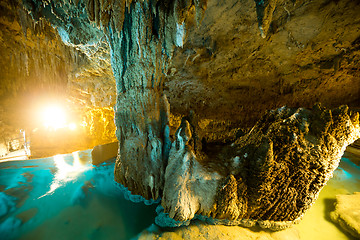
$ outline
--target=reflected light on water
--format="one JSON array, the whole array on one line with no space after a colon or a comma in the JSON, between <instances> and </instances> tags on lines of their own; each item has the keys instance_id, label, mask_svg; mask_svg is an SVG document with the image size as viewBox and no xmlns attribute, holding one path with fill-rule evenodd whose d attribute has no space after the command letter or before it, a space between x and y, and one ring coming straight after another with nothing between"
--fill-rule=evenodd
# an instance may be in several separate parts
<instances>
[{"instance_id":1,"label":"reflected light on water","mask_svg":"<svg viewBox=\"0 0 360 240\"><path fill-rule=\"evenodd\" d=\"M77 176L86 170L92 167L90 166L82 163L79 156L79 152L78 151L72 153L73 163L72 165L65 161L65 158L71 158L71 156L69 155L57 155L53 157L56 169L56 171L50 187L50 190L39 198L40 198L53 193L55 190L64 185L68 182L71 181L75 181Z\"/></svg>"}]
</instances>

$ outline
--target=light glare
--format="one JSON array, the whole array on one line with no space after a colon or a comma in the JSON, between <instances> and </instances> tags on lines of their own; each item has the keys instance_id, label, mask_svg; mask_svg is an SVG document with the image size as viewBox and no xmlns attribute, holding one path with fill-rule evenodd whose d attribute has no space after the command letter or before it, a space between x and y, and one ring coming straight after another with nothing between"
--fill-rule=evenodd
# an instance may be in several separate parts
<instances>
[{"instance_id":1,"label":"light glare","mask_svg":"<svg viewBox=\"0 0 360 240\"><path fill-rule=\"evenodd\" d=\"M68 126L70 130L75 130L77 127L75 123L70 123Z\"/></svg>"},{"instance_id":2,"label":"light glare","mask_svg":"<svg viewBox=\"0 0 360 240\"><path fill-rule=\"evenodd\" d=\"M43 120L44 125L46 128L50 128L56 130L65 126L66 122L66 117L65 113L61 107L57 106L49 106L43 110Z\"/></svg>"}]
</instances>

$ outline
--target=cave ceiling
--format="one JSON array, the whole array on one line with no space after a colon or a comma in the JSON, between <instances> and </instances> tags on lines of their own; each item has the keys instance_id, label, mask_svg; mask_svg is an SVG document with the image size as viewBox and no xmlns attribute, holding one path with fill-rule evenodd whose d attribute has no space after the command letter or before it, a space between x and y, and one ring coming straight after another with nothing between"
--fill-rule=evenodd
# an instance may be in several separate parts
<instances>
[{"instance_id":1,"label":"cave ceiling","mask_svg":"<svg viewBox=\"0 0 360 240\"><path fill-rule=\"evenodd\" d=\"M210 1L203 20L200 26L189 32L187 40L183 48L178 48L175 52L172 65L168 74L165 92L169 99L173 112L184 114L192 108L204 117L240 122L244 126L251 126L265 111L285 105L295 107L310 107L316 102L320 102L329 107L345 104L355 107L359 107L360 85L360 38L360 10L359 1L277 1L271 24L266 37L262 39L258 26L254 1L238 1L234 0Z\"/></svg>"},{"instance_id":2,"label":"cave ceiling","mask_svg":"<svg viewBox=\"0 0 360 240\"><path fill-rule=\"evenodd\" d=\"M256 0L229 0L221 1L209 0L204 15L187 22L186 37L182 47L175 48L171 62L165 73L164 90L171 107L170 112L173 117L186 115L192 109L203 119L229 122L241 127L249 127L267 110L286 105L292 107L310 107L317 102L321 102L324 106L331 107L347 104L354 109L359 109L360 75L360 1L333 1L327 0L305 1L288 0L270 1L271 9L263 16L262 29L259 29L259 15L256 10ZM0 49L2 57L0 61L1 69L0 95L2 100L2 119L14 108L11 102L26 109L29 95L38 96L50 92L65 98L74 108L84 108L114 106L116 97L115 82L111 67L110 50L103 31L104 22L109 21L116 28L122 28L121 15L117 16L121 20L114 22L105 14L97 16L97 11L90 12L91 7L82 1L53 1L54 9L60 9L59 16L69 15L69 20L61 17L57 19L46 17L50 10L45 7L35 15L28 8L37 1L18 1L1 0L1 28ZM18 112L10 119L25 118ZM70 11L76 3L80 6L77 11ZM3 124L10 120L2 120ZM19 110L22 114L27 111Z\"/></svg>"}]
</instances>

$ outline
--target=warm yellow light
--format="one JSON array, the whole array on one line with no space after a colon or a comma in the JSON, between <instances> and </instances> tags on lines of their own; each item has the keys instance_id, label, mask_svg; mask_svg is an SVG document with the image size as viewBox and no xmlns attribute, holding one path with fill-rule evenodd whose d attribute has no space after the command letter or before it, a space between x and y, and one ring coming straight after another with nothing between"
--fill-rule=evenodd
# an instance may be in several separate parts
<instances>
[{"instance_id":1,"label":"warm yellow light","mask_svg":"<svg viewBox=\"0 0 360 240\"><path fill-rule=\"evenodd\" d=\"M49 106L46 108L44 110L42 115L43 119L44 126L47 128L50 128L55 130L61 128L65 127L66 121L66 115L63 109L59 106L53 105L55 106Z\"/></svg>"},{"instance_id":2,"label":"warm yellow light","mask_svg":"<svg viewBox=\"0 0 360 240\"><path fill-rule=\"evenodd\" d=\"M71 130L75 130L77 127L75 123L70 123L68 126L69 129Z\"/></svg>"}]
</instances>

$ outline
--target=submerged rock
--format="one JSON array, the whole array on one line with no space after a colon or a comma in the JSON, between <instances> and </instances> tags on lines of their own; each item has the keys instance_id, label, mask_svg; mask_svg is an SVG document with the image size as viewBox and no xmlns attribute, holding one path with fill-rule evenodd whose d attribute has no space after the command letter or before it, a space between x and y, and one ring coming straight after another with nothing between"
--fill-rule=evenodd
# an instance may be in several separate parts
<instances>
[{"instance_id":1,"label":"submerged rock","mask_svg":"<svg viewBox=\"0 0 360 240\"><path fill-rule=\"evenodd\" d=\"M0 223L0 238L3 239L14 239L14 236L16 236L16 232L19 227L21 226L22 222L18 218L14 217L8 217L10 218L6 218L3 222Z\"/></svg>"},{"instance_id":2,"label":"submerged rock","mask_svg":"<svg viewBox=\"0 0 360 240\"><path fill-rule=\"evenodd\" d=\"M4 217L7 214L15 209L16 201L16 199L15 198L8 195L2 192L0 192L0 218Z\"/></svg>"},{"instance_id":3,"label":"submerged rock","mask_svg":"<svg viewBox=\"0 0 360 240\"><path fill-rule=\"evenodd\" d=\"M353 236L358 239L360 238L360 204L359 206L360 198L360 192L356 192L352 195L338 195L336 198L336 207L335 211L331 212L330 216L333 221L339 225L342 229L349 233Z\"/></svg>"}]
</instances>

